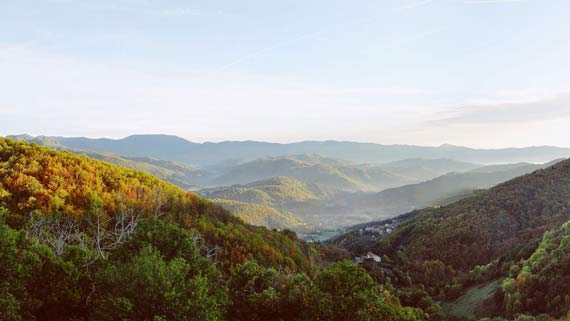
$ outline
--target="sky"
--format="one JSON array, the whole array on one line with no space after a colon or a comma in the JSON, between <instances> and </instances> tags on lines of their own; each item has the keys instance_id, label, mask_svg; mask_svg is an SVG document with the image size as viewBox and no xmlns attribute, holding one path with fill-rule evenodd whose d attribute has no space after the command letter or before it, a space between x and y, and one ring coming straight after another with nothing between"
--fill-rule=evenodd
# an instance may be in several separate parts
<instances>
[{"instance_id":1,"label":"sky","mask_svg":"<svg viewBox=\"0 0 570 321\"><path fill-rule=\"evenodd\" d=\"M551 145L570 146L570 0L553 0L210 0L206 1L176 0L0 0L0 135L22 134L121 138L132 134L159 133L177 135L193 141L253 140L279 142L310 140L340 140L394 144L438 145L446 143L475 147L497 148L511 146Z\"/></svg>"}]
</instances>

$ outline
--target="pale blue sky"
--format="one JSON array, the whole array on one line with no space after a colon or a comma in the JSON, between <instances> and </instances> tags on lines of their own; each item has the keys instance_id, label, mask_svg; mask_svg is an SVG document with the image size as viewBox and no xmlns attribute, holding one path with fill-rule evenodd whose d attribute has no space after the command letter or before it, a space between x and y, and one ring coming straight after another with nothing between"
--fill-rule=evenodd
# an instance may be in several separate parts
<instances>
[{"instance_id":1,"label":"pale blue sky","mask_svg":"<svg viewBox=\"0 0 570 321\"><path fill-rule=\"evenodd\" d=\"M99 137L121 137L135 133L172 133L194 141L242 140L249 139L281 142L329 139L431 145L450 143L479 147L543 145L570 145L570 0L412 0L340 1L308 0L268 1L48 0L0 0L0 119L0 135L21 133Z\"/></svg>"}]
</instances>

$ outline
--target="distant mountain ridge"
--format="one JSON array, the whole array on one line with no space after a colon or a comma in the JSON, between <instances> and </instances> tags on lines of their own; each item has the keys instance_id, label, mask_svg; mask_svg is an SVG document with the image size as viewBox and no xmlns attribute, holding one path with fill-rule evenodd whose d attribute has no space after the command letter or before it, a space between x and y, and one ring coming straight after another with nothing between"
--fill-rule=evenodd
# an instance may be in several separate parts
<instances>
[{"instance_id":1,"label":"distant mountain ridge","mask_svg":"<svg viewBox=\"0 0 570 321\"><path fill-rule=\"evenodd\" d=\"M394 215L414 209L437 205L445 205L445 200L451 197L468 193L474 190L490 188L495 185L526 174L551 166L553 162L542 164L534 164L522 163L499 166L488 166L462 173L452 172L424 182L389 189L376 193L370 193L352 194L340 202L347 207L359 207L379 214L384 212L389 215Z\"/></svg>"},{"instance_id":2,"label":"distant mountain ridge","mask_svg":"<svg viewBox=\"0 0 570 321\"><path fill-rule=\"evenodd\" d=\"M213 185L219 186L224 185L246 184L252 182L264 180L279 176L291 177L309 184L317 184L331 188L347 191L372 190L379 190L411 183L417 180L388 172L380 166L362 166L339 160L306 153L307 154L262 158L234 166L212 181Z\"/></svg>"},{"instance_id":3,"label":"distant mountain ridge","mask_svg":"<svg viewBox=\"0 0 570 321\"><path fill-rule=\"evenodd\" d=\"M101 152L110 152L125 156L136 157L150 157L172 161L179 161L194 165L210 165L233 159L239 159L246 161L264 157L271 157L309 153L316 153L326 157L331 157L358 162L389 162L413 158L447 158L465 162L486 163L502 163L533 162L542 163L553 159L570 157L570 148L543 146L520 148L488 149L476 149L446 144L437 147L404 145L388 145L340 141L305 141L285 144L251 141L231 141L215 143L195 143L176 136L166 135L134 135L121 139L70 137L17 135L8 137L35 142L53 147L80 149Z\"/></svg>"},{"instance_id":4,"label":"distant mountain ridge","mask_svg":"<svg viewBox=\"0 0 570 321\"><path fill-rule=\"evenodd\" d=\"M451 172L466 172L470 170L474 170L482 167L482 165L469 162L465 162L447 158L433 159L412 158L391 162L383 165L384 169L392 173L412 178L417 181L429 180Z\"/></svg>"}]
</instances>

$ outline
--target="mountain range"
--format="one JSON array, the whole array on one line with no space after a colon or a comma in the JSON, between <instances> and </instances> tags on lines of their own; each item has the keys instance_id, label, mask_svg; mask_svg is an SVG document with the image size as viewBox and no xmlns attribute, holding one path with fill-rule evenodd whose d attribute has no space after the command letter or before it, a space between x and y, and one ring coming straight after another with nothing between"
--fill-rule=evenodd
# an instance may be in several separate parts
<instances>
[{"instance_id":1,"label":"mountain range","mask_svg":"<svg viewBox=\"0 0 570 321\"><path fill-rule=\"evenodd\" d=\"M53 147L77 149L101 152L109 152L124 156L137 157L149 157L171 161L179 161L192 165L207 166L231 160L248 161L265 157L273 157L309 153L362 163L375 162L389 162L413 158L424 158L429 159L446 158L461 161L489 164L494 163L538 162L543 163L557 158L570 157L570 149L548 146L543 146L520 148L488 149L476 149L446 144L436 147L405 145L384 145L380 144L336 141L308 141L284 144L250 141L233 141L214 143L195 143L176 136L162 135L134 135L121 139L43 136L34 137L27 135L16 135L11 138L38 142Z\"/></svg>"},{"instance_id":2,"label":"mountain range","mask_svg":"<svg viewBox=\"0 0 570 321\"><path fill-rule=\"evenodd\" d=\"M221 205L230 209L237 215L252 224L276 228L290 228L303 234L315 231L324 231L392 217L422 207L443 205L470 195L473 191L486 188L546 166L526 162L486 165L446 158L431 159L417 158L401 159L384 163L361 163L309 153L280 156L270 156L244 161L260 151L257 143L239 142L227 143L232 146L240 145L248 151L248 157L234 157L244 153L224 158L221 162L200 166L191 165L183 161L172 159L171 154L182 155L191 146L221 146L225 144L194 144L177 137L161 135L130 136L122 140L18 136L17 138L66 150L150 173L188 190L193 190ZM268 144L273 147L294 145ZM168 160L153 157L164 157Z\"/></svg>"}]
</instances>

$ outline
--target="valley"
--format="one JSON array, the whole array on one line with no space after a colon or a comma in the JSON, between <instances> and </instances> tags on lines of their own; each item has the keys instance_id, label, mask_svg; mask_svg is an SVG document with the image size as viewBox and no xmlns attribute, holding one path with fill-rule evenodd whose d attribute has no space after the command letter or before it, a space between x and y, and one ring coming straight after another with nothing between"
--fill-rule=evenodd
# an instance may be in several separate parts
<instances>
[{"instance_id":1,"label":"valley","mask_svg":"<svg viewBox=\"0 0 570 321\"><path fill-rule=\"evenodd\" d=\"M248 161L229 156L235 146L266 145L240 142L226 143L233 148L218 150L212 155L229 155L217 163L196 164L186 163L168 155L177 151L181 154L190 153L198 144L185 143L184 139L166 136L133 136L123 140L95 140L74 138L36 137L22 135L14 137L92 157L119 165L148 172L183 188L197 193L231 210L248 223L279 229L293 229L303 238L322 241L337 234L351 226L367 222L387 219L419 208L444 205L468 196L475 192L550 165L557 161L539 164L525 162L501 164L481 164L445 158L433 159L417 158L423 153L421 148L412 148L414 157L383 163L362 163L323 156L315 153L319 147L302 154L279 156L268 156ZM502 157L513 160L519 159L520 151L510 155L503 150ZM268 145L273 146L265 151L277 153L286 146ZM356 147L344 142L345 148L351 149ZM160 148L165 149L160 155L155 151ZM116 154L118 148L125 148L120 154ZM473 150L473 154L489 152ZM78 149L88 147L98 151ZM160 160L156 156L167 157Z\"/></svg>"}]
</instances>

